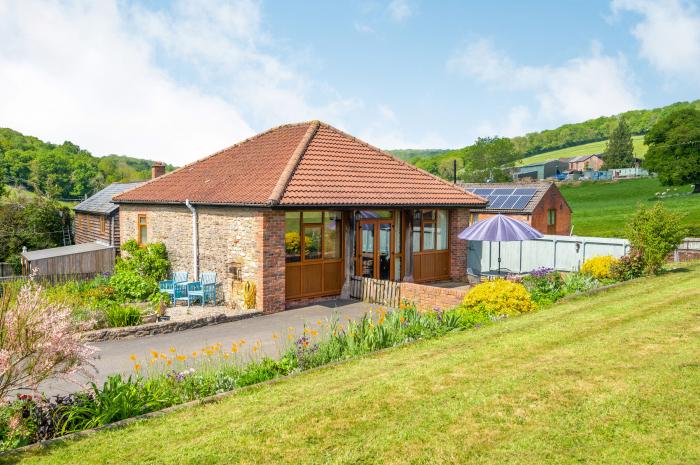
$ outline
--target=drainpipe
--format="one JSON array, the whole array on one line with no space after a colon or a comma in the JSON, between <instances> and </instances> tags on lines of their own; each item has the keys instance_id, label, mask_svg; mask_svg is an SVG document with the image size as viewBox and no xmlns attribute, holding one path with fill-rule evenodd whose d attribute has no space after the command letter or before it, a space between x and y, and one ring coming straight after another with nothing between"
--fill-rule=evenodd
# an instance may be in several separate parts
<instances>
[{"instance_id":1,"label":"drainpipe","mask_svg":"<svg viewBox=\"0 0 700 465\"><path fill-rule=\"evenodd\" d=\"M190 203L189 199L185 199L185 205L192 213L192 236L193 256L194 276L194 280L198 280L198 273L199 269L198 262L198 227L197 212L194 206Z\"/></svg>"}]
</instances>

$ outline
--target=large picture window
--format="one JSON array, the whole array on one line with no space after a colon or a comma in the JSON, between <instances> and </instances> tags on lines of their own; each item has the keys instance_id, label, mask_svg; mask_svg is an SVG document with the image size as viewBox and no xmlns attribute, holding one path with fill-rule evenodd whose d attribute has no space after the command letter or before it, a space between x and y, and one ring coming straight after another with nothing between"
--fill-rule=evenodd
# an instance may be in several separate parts
<instances>
[{"instance_id":1,"label":"large picture window","mask_svg":"<svg viewBox=\"0 0 700 465\"><path fill-rule=\"evenodd\" d=\"M447 210L416 210L414 214L414 218L412 230L412 237L413 253L417 252L439 250L448 250L448 227L449 223Z\"/></svg>"},{"instance_id":2,"label":"large picture window","mask_svg":"<svg viewBox=\"0 0 700 465\"><path fill-rule=\"evenodd\" d=\"M325 259L337 259L342 257L342 214L338 212L326 211L322 212L316 211L308 211L304 212L285 212L285 247L287 263Z\"/></svg>"}]
</instances>

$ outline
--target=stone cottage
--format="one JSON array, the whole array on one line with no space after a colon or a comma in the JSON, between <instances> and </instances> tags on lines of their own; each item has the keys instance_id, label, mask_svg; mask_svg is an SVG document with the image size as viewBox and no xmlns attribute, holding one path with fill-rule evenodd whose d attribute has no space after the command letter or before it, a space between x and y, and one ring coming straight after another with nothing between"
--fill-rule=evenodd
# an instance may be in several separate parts
<instances>
[{"instance_id":1,"label":"stone cottage","mask_svg":"<svg viewBox=\"0 0 700 465\"><path fill-rule=\"evenodd\" d=\"M280 311L295 303L347 294L350 276L422 283L465 278L467 244L456 237L467 226L471 209L484 207L486 200L400 160L325 123L312 121L274 128L116 196L112 200L120 205L121 241L135 238L141 243L160 241L165 243L174 270L187 270L196 277L200 271L216 271L226 300L234 304L242 303L242 283L249 280L256 284L256 307L267 313Z\"/></svg>"}]
</instances>

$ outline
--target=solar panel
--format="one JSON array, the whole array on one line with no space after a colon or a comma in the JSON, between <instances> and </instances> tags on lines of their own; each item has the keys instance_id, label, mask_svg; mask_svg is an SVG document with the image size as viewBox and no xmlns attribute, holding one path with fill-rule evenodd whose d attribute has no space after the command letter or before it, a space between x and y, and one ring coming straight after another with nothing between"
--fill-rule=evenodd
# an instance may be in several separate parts
<instances>
[{"instance_id":1,"label":"solar panel","mask_svg":"<svg viewBox=\"0 0 700 465\"><path fill-rule=\"evenodd\" d=\"M500 208L503 203L507 198L507 196L497 195L495 196L490 196L489 199L491 201L489 205L492 208Z\"/></svg>"},{"instance_id":2,"label":"solar panel","mask_svg":"<svg viewBox=\"0 0 700 465\"><path fill-rule=\"evenodd\" d=\"M500 188L498 189L494 189L494 192L493 190L492 195L510 195L513 193L514 189L508 189Z\"/></svg>"},{"instance_id":3,"label":"solar panel","mask_svg":"<svg viewBox=\"0 0 700 465\"><path fill-rule=\"evenodd\" d=\"M506 209L512 209L516 202L520 197L521 196L517 196L513 195L514 196L510 196L506 197L505 201L502 203L501 208Z\"/></svg>"},{"instance_id":4,"label":"solar panel","mask_svg":"<svg viewBox=\"0 0 700 465\"><path fill-rule=\"evenodd\" d=\"M516 210L520 210L526 207L532 196L519 196L517 201L515 203L512 208Z\"/></svg>"},{"instance_id":5,"label":"solar panel","mask_svg":"<svg viewBox=\"0 0 700 465\"><path fill-rule=\"evenodd\" d=\"M487 196L491 194L493 190L494 189L488 188L489 189L483 188L477 188L479 189L474 189L473 192L474 194L482 196Z\"/></svg>"},{"instance_id":6,"label":"solar panel","mask_svg":"<svg viewBox=\"0 0 700 465\"><path fill-rule=\"evenodd\" d=\"M532 196L536 193L536 189L530 188L520 188L515 190L514 194L517 195L528 195Z\"/></svg>"}]
</instances>

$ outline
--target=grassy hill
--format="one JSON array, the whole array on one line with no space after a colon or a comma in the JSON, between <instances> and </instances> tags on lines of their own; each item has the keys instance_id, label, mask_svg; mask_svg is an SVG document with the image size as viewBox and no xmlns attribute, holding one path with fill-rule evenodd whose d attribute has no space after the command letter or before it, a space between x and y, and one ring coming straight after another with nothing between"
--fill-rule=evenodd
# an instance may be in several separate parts
<instances>
[{"instance_id":1,"label":"grassy hill","mask_svg":"<svg viewBox=\"0 0 700 465\"><path fill-rule=\"evenodd\" d=\"M607 144L607 140L603 140L574 146L542 153L530 156L519 161L517 165L524 165L562 158L567 158L592 154L599 154L605 151ZM633 137L634 152L636 157L643 158L648 148L643 142L644 136L639 135Z\"/></svg>"},{"instance_id":2,"label":"grassy hill","mask_svg":"<svg viewBox=\"0 0 700 465\"><path fill-rule=\"evenodd\" d=\"M27 454L0 458L1 463L44 464L98 464L109 463L186 464L423 464L436 463L465 464L696 463L700 462L700 313L696 303L700 298L700 267L695 266L659 277L645 278L596 295L569 300L550 308L483 328L390 350L234 394L214 404L193 407Z\"/></svg>"},{"instance_id":3,"label":"grassy hill","mask_svg":"<svg viewBox=\"0 0 700 465\"><path fill-rule=\"evenodd\" d=\"M451 151L444 149L395 149L391 150L387 150L387 152L403 160L408 160L416 158L428 158L443 155Z\"/></svg>"},{"instance_id":4,"label":"grassy hill","mask_svg":"<svg viewBox=\"0 0 700 465\"><path fill-rule=\"evenodd\" d=\"M639 205L650 205L660 200L668 209L685 215L684 223L689 229L689 236L696 237L700 236L700 195L684 195L691 192L691 186L675 188L662 187L656 177L605 182L596 182L588 181L577 183L566 183L561 185L560 189L573 211L574 234L584 236L613 237L621 237L624 231L624 227ZM655 194L666 191L671 195L661 200Z\"/></svg>"}]
</instances>

